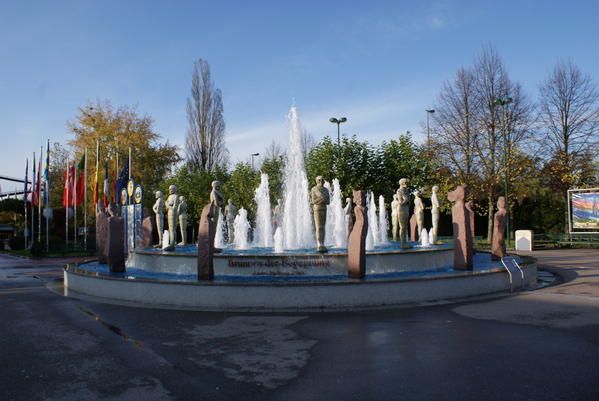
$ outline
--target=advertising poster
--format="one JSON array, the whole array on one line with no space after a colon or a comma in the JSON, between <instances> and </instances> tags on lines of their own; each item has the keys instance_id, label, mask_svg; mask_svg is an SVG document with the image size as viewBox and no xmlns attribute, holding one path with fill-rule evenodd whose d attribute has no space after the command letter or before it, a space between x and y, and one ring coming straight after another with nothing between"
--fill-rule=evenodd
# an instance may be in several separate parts
<instances>
[{"instance_id":1,"label":"advertising poster","mask_svg":"<svg viewBox=\"0 0 599 401\"><path fill-rule=\"evenodd\" d=\"M572 192L571 197L572 229L582 229L599 231L599 192Z\"/></svg>"}]
</instances>

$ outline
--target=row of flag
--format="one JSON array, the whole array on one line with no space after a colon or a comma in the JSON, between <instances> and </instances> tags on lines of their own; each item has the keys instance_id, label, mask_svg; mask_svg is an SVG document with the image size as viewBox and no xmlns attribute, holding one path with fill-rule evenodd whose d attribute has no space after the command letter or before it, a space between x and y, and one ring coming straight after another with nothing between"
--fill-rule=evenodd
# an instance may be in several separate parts
<instances>
[{"instance_id":1,"label":"row of flag","mask_svg":"<svg viewBox=\"0 0 599 401\"><path fill-rule=\"evenodd\" d=\"M40 217L42 213L42 207L50 208L50 178L49 174L50 156L49 139L46 146L45 166L42 165L42 147L37 165L35 152L33 158L31 188L29 178L29 159L26 160L23 199L25 210L25 220L28 221L28 201L30 201L31 213L31 237L33 241L35 231L33 213L34 207L38 208ZM77 227L77 206L84 204L84 224L85 242L87 247L87 147L76 165L73 160L66 163L64 174L64 185L62 199L62 206L66 209L73 207L75 211L74 216L75 222L74 226ZM104 163L102 190L100 194L99 187L100 172L99 166L100 154L99 143L96 143L96 162L93 199L96 210L100 201L107 207L110 201L117 203L121 192L131 178L130 173L131 148L122 168L117 176L119 169L118 154L112 180L109 174L108 163ZM68 242L68 222L69 212L65 214L66 237ZM38 219L38 240L41 240L41 219ZM78 231L76 228L74 235L75 242L77 241ZM46 231L48 230L48 224L46 220ZM45 213L46 219L50 218ZM111 181L115 184L110 185Z\"/></svg>"}]
</instances>

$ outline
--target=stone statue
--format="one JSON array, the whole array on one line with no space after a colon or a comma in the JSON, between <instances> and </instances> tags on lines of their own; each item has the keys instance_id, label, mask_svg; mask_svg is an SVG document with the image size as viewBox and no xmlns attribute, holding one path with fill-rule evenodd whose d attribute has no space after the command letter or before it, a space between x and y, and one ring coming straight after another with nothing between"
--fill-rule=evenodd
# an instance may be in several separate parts
<instances>
[{"instance_id":1,"label":"stone statue","mask_svg":"<svg viewBox=\"0 0 599 401\"><path fill-rule=\"evenodd\" d=\"M365 277L366 263L366 239L368 228L368 222L366 204L366 196L365 191L359 190L355 190L353 194L355 206L354 209L355 221L349 237L348 246L348 276L351 278L361 278Z\"/></svg>"},{"instance_id":2,"label":"stone statue","mask_svg":"<svg viewBox=\"0 0 599 401\"><path fill-rule=\"evenodd\" d=\"M432 187L431 203L432 231L433 234L431 244L435 244L438 240L438 232L440 213L440 203L438 197L438 193L439 187L436 185Z\"/></svg>"},{"instance_id":3,"label":"stone statue","mask_svg":"<svg viewBox=\"0 0 599 401\"><path fill-rule=\"evenodd\" d=\"M392 228L392 237L394 241L397 241L399 234L399 220L398 222L399 206L398 195L394 193L393 197L393 201L391 202L391 206Z\"/></svg>"},{"instance_id":4,"label":"stone statue","mask_svg":"<svg viewBox=\"0 0 599 401\"><path fill-rule=\"evenodd\" d=\"M216 180L211 182L212 189L210 195L210 201L214 204L220 214L220 209L221 209L224 202L224 200L223 196L220 191L220 185L221 185L220 181ZM218 219L218 215L214 218Z\"/></svg>"},{"instance_id":5,"label":"stone statue","mask_svg":"<svg viewBox=\"0 0 599 401\"><path fill-rule=\"evenodd\" d=\"M410 197L407 186L407 179L403 178L399 180L400 187L398 188L397 193L399 205L398 213L399 227L399 233L401 248L409 248L408 240L409 220L409 205Z\"/></svg>"},{"instance_id":6,"label":"stone statue","mask_svg":"<svg viewBox=\"0 0 599 401\"><path fill-rule=\"evenodd\" d=\"M224 210L224 215L226 220L227 226L228 242L233 244L234 240L234 221L237 214L237 207L233 203L232 199L229 199L227 205Z\"/></svg>"},{"instance_id":7,"label":"stone statue","mask_svg":"<svg viewBox=\"0 0 599 401\"><path fill-rule=\"evenodd\" d=\"M505 237L506 219L507 215L505 197L503 196L499 196L497 202L497 207L498 209L494 216L494 224L491 250L492 256L492 260L501 260L506 254Z\"/></svg>"},{"instance_id":8,"label":"stone statue","mask_svg":"<svg viewBox=\"0 0 599 401\"><path fill-rule=\"evenodd\" d=\"M409 221L410 229L410 241L415 242L418 240L418 234L417 232L418 228L416 214L412 214Z\"/></svg>"},{"instance_id":9,"label":"stone statue","mask_svg":"<svg viewBox=\"0 0 599 401\"><path fill-rule=\"evenodd\" d=\"M328 189L324 187L324 180L322 176L318 176L316 179L316 185L311 190L311 201L313 209L316 239L317 241L317 248L318 252L326 252L327 250L324 244L327 206L330 202L330 197Z\"/></svg>"},{"instance_id":10,"label":"stone statue","mask_svg":"<svg viewBox=\"0 0 599 401\"><path fill-rule=\"evenodd\" d=\"M473 209L473 203L472 201L468 201L464 204L469 214L470 227L472 236L473 248L473 254L476 254L475 241L475 215Z\"/></svg>"},{"instance_id":11,"label":"stone statue","mask_svg":"<svg viewBox=\"0 0 599 401\"><path fill-rule=\"evenodd\" d=\"M414 202L414 215L416 216L417 230L419 237L421 236L422 230L424 227L424 205L422 200L420 196L420 193L417 189L414 193L415 197Z\"/></svg>"},{"instance_id":12,"label":"stone statue","mask_svg":"<svg viewBox=\"0 0 599 401\"><path fill-rule=\"evenodd\" d=\"M106 264L107 262L105 253L106 249L107 231L107 223L109 215L106 211L104 203L101 200L98 204L98 209L96 215L96 243L98 258L98 262L102 264Z\"/></svg>"},{"instance_id":13,"label":"stone statue","mask_svg":"<svg viewBox=\"0 0 599 401\"><path fill-rule=\"evenodd\" d=\"M169 246L164 250L174 250L176 242L178 215L179 198L177 194L177 189L175 185L169 185L169 195L166 201L167 215L168 228L169 236Z\"/></svg>"},{"instance_id":14,"label":"stone statue","mask_svg":"<svg viewBox=\"0 0 599 401\"><path fill-rule=\"evenodd\" d=\"M155 214L156 222L156 227L158 234L158 243L156 247L162 247L162 237L164 229L164 204L163 195L161 191L156 191L155 195L156 201L153 206L153 210Z\"/></svg>"},{"instance_id":15,"label":"stone statue","mask_svg":"<svg viewBox=\"0 0 599 401\"><path fill-rule=\"evenodd\" d=\"M152 217L148 209L144 207L143 212L143 216L145 216L142 221L141 238L138 239L138 244L143 248L151 247L153 243L153 237L154 225L155 221Z\"/></svg>"},{"instance_id":16,"label":"stone statue","mask_svg":"<svg viewBox=\"0 0 599 401\"><path fill-rule=\"evenodd\" d=\"M187 221L188 217L187 212L187 205L186 200L184 196L180 196L179 200L178 213L179 225L181 233L181 242L177 245L183 245L183 246L187 244Z\"/></svg>"},{"instance_id":17,"label":"stone statue","mask_svg":"<svg viewBox=\"0 0 599 401\"><path fill-rule=\"evenodd\" d=\"M346 199L346 205L344 209L345 215L346 232L349 239L349 237L352 231L355 219L353 213L352 206L352 200L349 196Z\"/></svg>"},{"instance_id":18,"label":"stone statue","mask_svg":"<svg viewBox=\"0 0 599 401\"><path fill-rule=\"evenodd\" d=\"M281 199L277 199L277 203L273 211L273 217L274 230L275 232L278 227L282 227L283 219L283 208L282 201Z\"/></svg>"},{"instance_id":19,"label":"stone statue","mask_svg":"<svg viewBox=\"0 0 599 401\"><path fill-rule=\"evenodd\" d=\"M115 203L111 203L109 206L109 212L110 216L107 221L107 231L105 253L106 260L109 267L110 272L115 273L125 272L125 249L124 226L124 221L118 214L118 209Z\"/></svg>"},{"instance_id":20,"label":"stone statue","mask_svg":"<svg viewBox=\"0 0 599 401\"><path fill-rule=\"evenodd\" d=\"M470 223L470 214L466 208L464 200L467 195L467 189L463 186L459 186L453 191L448 193L447 197L450 202L455 202L451 209L452 215L454 246L454 268L462 270L472 270L473 242Z\"/></svg>"},{"instance_id":21,"label":"stone statue","mask_svg":"<svg viewBox=\"0 0 599 401\"><path fill-rule=\"evenodd\" d=\"M214 239L216 234L217 216L216 206L214 202L211 202L204 206L202 210L198 230L198 237L197 272L198 280L213 280L214 276L213 258L214 250Z\"/></svg>"}]
</instances>

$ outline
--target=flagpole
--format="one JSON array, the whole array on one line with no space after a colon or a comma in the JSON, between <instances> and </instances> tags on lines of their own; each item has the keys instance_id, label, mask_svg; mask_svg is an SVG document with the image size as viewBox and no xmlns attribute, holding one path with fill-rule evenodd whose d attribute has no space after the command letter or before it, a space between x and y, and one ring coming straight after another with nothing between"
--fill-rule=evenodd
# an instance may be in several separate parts
<instances>
[{"instance_id":1,"label":"flagpole","mask_svg":"<svg viewBox=\"0 0 599 401\"><path fill-rule=\"evenodd\" d=\"M49 179L49 140L48 138L47 143L46 165L45 184L44 186L45 190L45 207L48 208L50 207ZM49 252L49 222L48 213L46 213L46 252Z\"/></svg>"},{"instance_id":2,"label":"flagpole","mask_svg":"<svg viewBox=\"0 0 599 401\"><path fill-rule=\"evenodd\" d=\"M31 244L33 244L35 238L35 234L34 213L34 206L33 204L34 196L36 188L36 168L35 163L36 161L35 156L35 152L33 152L33 159L32 186L32 192L30 205L31 219Z\"/></svg>"},{"instance_id":3,"label":"flagpole","mask_svg":"<svg viewBox=\"0 0 599 401\"><path fill-rule=\"evenodd\" d=\"M119 150L117 145L116 162L115 182L115 202L118 206L119 202L119 200L120 194L117 193L118 191L119 168Z\"/></svg>"},{"instance_id":4,"label":"flagpole","mask_svg":"<svg viewBox=\"0 0 599 401\"><path fill-rule=\"evenodd\" d=\"M40 158L38 166L38 185L39 189L37 197L38 203L38 242L41 247L41 232L42 222L41 224L42 218L42 211L41 204L42 206L41 193L42 192L41 177L42 158L43 152L43 144L40 148Z\"/></svg>"},{"instance_id":5,"label":"flagpole","mask_svg":"<svg viewBox=\"0 0 599 401\"><path fill-rule=\"evenodd\" d=\"M85 157L84 164L84 248L86 252L87 250L87 185L87 153L87 148L86 146L84 157Z\"/></svg>"},{"instance_id":6,"label":"flagpole","mask_svg":"<svg viewBox=\"0 0 599 401\"><path fill-rule=\"evenodd\" d=\"M74 186L73 193L74 215L74 231L73 229L74 243L75 247L77 247L78 234L77 219L77 177L78 179L77 174L78 167L73 164L74 166L73 170L73 180Z\"/></svg>"},{"instance_id":7,"label":"flagpole","mask_svg":"<svg viewBox=\"0 0 599 401\"><path fill-rule=\"evenodd\" d=\"M99 147L99 140L97 140L96 143L96 158L95 175L94 192L95 212L97 215L98 211L99 196L98 179L99 157L100 148Z\"/></svg>"},{"instance_id":8,"label":"flagpole","mask_svg":"<svg viewBox=\"0 0 599 401\"><path fill-rule=\"evenodd\" d=\"M68 221L69 199L69 191L70 187L69 178L70 171L69 170L69 162L67 157L66 166L66 183L65 181L66 188L66 192L65 213L65 229L66 234L65 239L66 243L65 244L68 250L68 240L69 234L68 236L69 231L68 226Z\"/></svg>"},{"instance_id":9,"label":"flagpole","mask_svg":"<svg viewBox=\"0 0 599 401\"><path fill-rule=\"evenodd\" d=\"M28 246L28 228L29 220L28 222L27 203L27 196L28 174L28 157L26 160L26 168L24 185L23 198L24 206L25 220L24 231L25 247L27 250ZM16 189L15 191L15 199L16 197Z\"/></svg>"},{"instance_id":10,"label":"flagpole","mask_svg":"<svg viewBox=\"0 0 599 401\"><path fill-rule=\"evenodd\" d=\"M128 160L128 166L129 174L128 178L129 182L131 179L132 172L131 165L132 167L131 153L131 147L129 147L128 151L129 155Z\"/></svg>"}]
</instances>

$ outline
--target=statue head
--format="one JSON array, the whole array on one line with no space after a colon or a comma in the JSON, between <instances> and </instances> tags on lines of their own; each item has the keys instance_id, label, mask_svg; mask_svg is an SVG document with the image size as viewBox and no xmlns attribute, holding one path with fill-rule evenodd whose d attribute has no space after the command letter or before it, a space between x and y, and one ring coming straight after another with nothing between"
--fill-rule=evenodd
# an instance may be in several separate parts
<instances>
[{"instance_id":1,"label":"statue head","mask_svg":"<svg viewBox=\"0 0 599 401\"><path fill-rule=\"evenodd\" d=\"M108 210L109 215L112 217L118 217L118 208L116 204L111 202L109 205Z\"/></svg>"},{"instance_id":2,"label":"statue head","mask_svg":"<svg viewBox=\"0 0 599 401\"><path fill-rule=\"evenodd\" d=\"M401 188L405 188L407 185L408 180L405 178L403 178L399 180L400 189Z\"/></svg>"},{"instance_id":3,"label":"statue head","mask_svg":"<svg viewBox=\"0 0 599 401\"><path fill-rule=\"evenodd\" d=\"M456 189L452 191L447 193L447 199L452 202L456 202L464 200L467 194L467 190L466 190L465 186L461 185L456 188Z\"/></svg>"},{"instance_id":4,"label":"statue head","mask_svg":"<svg viewBox=\"0 0 599 401\"><path fill-rule=\"evenodd\" d=\"M220 181L216 180L215 180L213 181L212 181L211 185L213 190L218 190L216 191L220 190Z\"/></svg>"},{"instance_id":5,"label":"statue head","mask_svg":"<svg viewBox=\"0 0 599 401\"><path fill-rule=\"evenodd\" d=\"M170 185L169 188L169 193L171 194L175 194L177 193L177 189L175 185Z\"/></svg>"},{"instance_id":6,"label":"statue head","mask_svg":"<svg viewBox=\"0 0 599 401\"><path fill-rule=\"evenodd\" d=\"M421 195L420 194L419 190L415 190L414 193L413 193L416 198L417 198Z\"/></svg>"},{"instance_id":7,"label":"statue head","mask_svg":"<svg viewBox=\"0 0 599 401\"><path fill-rule=\"evenodd\" d=\"M399 196L396 194L394 194L393 197L394 200L397 201L399 200Z\"/></svg>"},{"instance_id":8,"label":"statue head","mask_svg":"<svg viewBox=\"0 0 599 401\"><path fill-rule=\"evenodd\" d=\"M353 200L356 205L360 207L364 207L366 203L366 195L365 191L361 190L354 190L353 193Z\"/></svg>"},{"instance_id":9,"label":"statue head","mask_svg":"<svg viewBox=\"0 0 599 401\"><path fill-rule=\"evenodd\" d=\"M228 205L232 206L233 204L233 203L232 199L228 199Z\"/></svg>"},{"instance_id":10,"label":"statue head","mask_svg":"<svg viewBox=\"0 0 599 401\"><path fill-rule=\"evenodd\" d=\"M97 205L98 207L98 211L104 213L106 210L106 208L103 201L99 201Z\"/></svg>"},{"instance_id":11,"label":"statue head","mask_svg":"<svg viewBox=\"0 0 599 401\"><path fill-rule=\"evenodd\" d=\"M281 206L282 204L282 199L278 198L280 199L277 199L277 205Z\"/></svg>"},{"instance_id":12,"label":"statue head","mask_svg":"<svg viewBox=\"0 0 599 401\"><path fill-rule=\"evenodd\" d=\"M500 209L505 209L506 205L505 197L503 196L499 196L497 200L497 208Z\"/></svg>"},{"instance_id":13,"label":"statue head","mask_svg":"<svg viewBox=\"0 0 599 401\"><path fill-rule=\"evenodd\" d=\"M350 204L352 203L352 199L349 197L347 197L346 200L346 204Z\"/></svg>"},{"instance_id":14,"label":"statue head","mask_svg":"<svg viewBox=\"0 0 599 401\"><path fill-rule=\"evenodd\" d=\"M439 189L440 188L436 185L435 184L432 188L432 192L435 193L437 193Z\"/></svg>"},{"instance_id":15,"label":"statue head","mask_svg":"<svg viewBox=\"0 0 599 401\"><path fill-rule=\"evenodd\" d=\"M324 185L324 178L321 176L317 176L315 180L318 187L323 187Z\"/></svg>"},{"instance_id":16,"label":"statue head","mask_svg":"<svg viewBox=\"0 0 599 401\"><path fill-rule=\"evenodd\" d=\"M160 199L164 196L163 195L162 191L156 191L155 194L155 199Z\"/></svg>"},{"instance_id":17,"label":"statue head","mask_svg":"<svg viewBox=\"0 0 599 401\"><path fill-rule=\"evenodd\" d=\"M185 202L185 198L182 194L179 198L180 203Z\"/></svg>"}]
</instances>

